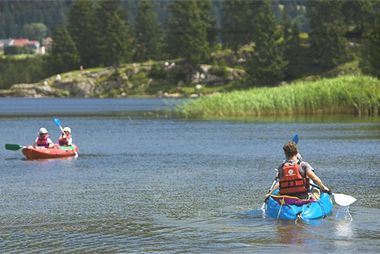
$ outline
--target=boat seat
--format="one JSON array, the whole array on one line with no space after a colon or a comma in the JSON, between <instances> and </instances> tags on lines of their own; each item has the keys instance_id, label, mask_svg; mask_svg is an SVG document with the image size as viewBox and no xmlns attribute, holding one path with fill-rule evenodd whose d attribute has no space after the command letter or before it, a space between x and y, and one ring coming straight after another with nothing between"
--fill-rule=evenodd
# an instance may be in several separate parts
<instances>
[{"instance_id":1,"label":"boat seat","mask_svg":"<svg viewBox=\"0 0 380 254\"><path fill-rule=\"evenodd\" d=\"M301 199L297 197L290 196L284 195L270 195L275 201L281 205L293 205L300 206L314 202L316 202L316 200L312 199Z\"/></svg>"}]
</instances>

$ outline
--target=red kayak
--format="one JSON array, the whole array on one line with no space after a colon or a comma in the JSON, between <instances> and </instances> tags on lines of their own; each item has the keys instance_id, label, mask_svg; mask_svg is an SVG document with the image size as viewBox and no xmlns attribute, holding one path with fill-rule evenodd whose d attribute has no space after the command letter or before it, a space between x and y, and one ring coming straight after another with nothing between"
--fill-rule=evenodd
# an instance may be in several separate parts
<instances>
[{"instance_id":1,"label":"red kayak","mask_svg":"<svg viewBox=\"0 0 380 254\"><path fill-rule=\"evenodd\" d=\"M78 147L73 144L72 146L58 146L51 148L37 147L39 148L29 147L23 147L22 152L27 159L41 159L56 158L72 156L76 156L76 153L78 153Z\"/></svg>"}]
</instances>

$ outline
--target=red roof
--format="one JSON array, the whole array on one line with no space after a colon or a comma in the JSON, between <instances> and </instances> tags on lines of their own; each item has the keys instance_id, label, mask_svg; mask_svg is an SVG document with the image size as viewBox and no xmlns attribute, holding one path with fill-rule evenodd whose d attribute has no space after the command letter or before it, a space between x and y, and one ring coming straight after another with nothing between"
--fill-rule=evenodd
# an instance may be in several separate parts
<instances>
[{"instance_id":1,"label":"red roof","mask_svg":"<svg viewBox=\"0 0 380 254\"><path fill-rule=\"evenodd\" d=\"M33 45L38 43L38 41L30 41L27 39L14 39L13 42L13 46L18 46Z\"/></svg>"}]
</instances>

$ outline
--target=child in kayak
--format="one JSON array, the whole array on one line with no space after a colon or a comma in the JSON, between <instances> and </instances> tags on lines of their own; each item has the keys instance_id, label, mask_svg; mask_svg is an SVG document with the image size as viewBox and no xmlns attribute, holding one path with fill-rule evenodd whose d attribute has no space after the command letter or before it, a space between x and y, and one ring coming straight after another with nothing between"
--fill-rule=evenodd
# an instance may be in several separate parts
<instances>
[{"instance_id":1,"label":"child in kayak","mask_svg":"<svg viewBox=\"0 0 380 254\"><path fill-rule=\"evenodd\" d=\"M63 130L65 134L62 133L58 139L60 147L61 146L70 146L72 145L72 141L71 130L69 127L65 127L64 129L63 127Z\"/></svg>"},{"instance_id":2,"label":"child in kayak","mask_svg":"<svg viewBox=\"0 0 380 254\"><path fill-rule=\"evenodd\" d=\"M54 146L54 144L50 138L46 129L46 128L41 127L39 131L39 134L35 141L31 146L34 147L42 147L49 148Z\"/></svg>"}]
</instances>

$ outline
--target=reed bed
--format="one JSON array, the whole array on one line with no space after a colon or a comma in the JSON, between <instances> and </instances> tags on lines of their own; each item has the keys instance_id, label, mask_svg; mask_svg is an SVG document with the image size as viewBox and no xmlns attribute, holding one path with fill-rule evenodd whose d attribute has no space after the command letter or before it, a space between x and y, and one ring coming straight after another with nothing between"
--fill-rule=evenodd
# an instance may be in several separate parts
<instances>
[{"instance_id":1,"label":"reed bed","mask_svg":"<svg viewBox=\"0 0 380 254\"><path fill-rule=\"evenodd\" d=\"M328 79L323 79L316 81L302 81L278 87L268 88L255 88L244 91L236 91L214 96L204 97L183 103L177 106L175 110L176 114L186 117L199 117L240 116L245 117L249 116L270 115L319 114L345 114L368 115L378 115L380 98L380 80L367 76L355 76L351 75Z\"/></svg>"}]
</instances>

